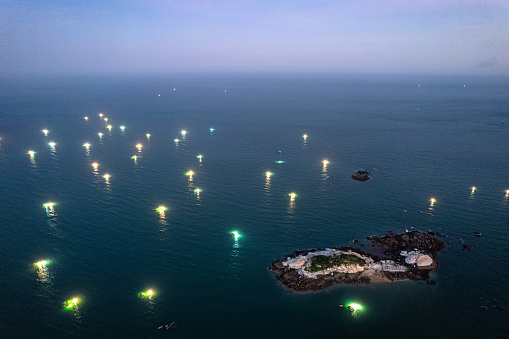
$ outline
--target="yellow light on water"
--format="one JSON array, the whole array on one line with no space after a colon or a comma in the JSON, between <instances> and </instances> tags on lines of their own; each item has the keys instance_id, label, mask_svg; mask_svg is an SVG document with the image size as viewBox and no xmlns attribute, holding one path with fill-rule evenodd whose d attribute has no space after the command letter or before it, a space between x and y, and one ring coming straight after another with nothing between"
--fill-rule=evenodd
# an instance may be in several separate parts
<instances>
[{"instance_id":1,"label":"yellow light on water","mask_svg":"<svg viewBox=\"0 0 509 339\"><path fill-rule=\"evenodd\" d=\"M41 260L43 261L39 261L33 264L34 267L39 267L37 268L41 269L47 265L48 261L46 260Z\"/></svg>"},{"instance_id":2,"label":"yellow light on water","mask_svg":"<svg viewBox=\"0 0 509 339\"><path fill-rule=\"evenodd\" d=\"M112 125L107 125L108 130L111 131L112 127Z\"/></svg>"},{"instance_id":3,"label":"yellow light on water","mask_svg":"<svg viewBox=\"0 0 509 339\"><path fill-rule=\"evenodd\" d=\"M121 131L123 132L125 130L125 126L120 126Z\"/></svg>"},{"instance_id":4,"label":"yellow light on water","mask_svg":"<svg viewBox=\"0 0 509 339\"><path fill-rule=\"evenodd\" d=\"M506 197L509 196L509 190L506 190Z\"/></svg>"},{"instance_id":5,"label":"yellow light on water","mask_svg":"<svg viewBox=\"0 0 509 339\"><path fill-rule=\"evenodd\" d=\"M31 150L27 152L29 153L27 154L29 154L31 158L33 158L35 153L35 152Z\"/></svg>"},{"instance_id":6,"label":"yellow light on water","mask_svg":"<svg viewBox=\"0 0 509 339\"><path fill-rule=\"evenodd\" d=\"M153 292L152 290L148 290L147 293L147 294L149 297L152 296Z\"/></svg>"},{"instance_id":7,"label":"yellow light on water","mask_svg":"<svg viewBox=\"0 0 509 339\"><path fill-rule=\"evenodd\" d=\"M137 144L136 147L140 152L142 148L142 144Z\"/></svg>"},{"instance_id":8,"label":"yellow light on water","mask_svg":"<svg viewBox=\"0 0 509 339\"><path fill-rule=\"evenodd\" d=\"M471 194L475 194L474 193L477 188L476 187L472 187Z\"/></svg>"},{"instance_id":9,"label":"yellow light on water","mask_svg":"<svg viewBox=\"0 0 509 339\"><path fill-rule=\"evenodd\" d=\"M98 170L97 169L99 165L98 163L92 163L91 165L93 166L94 170Z\"/></svg>"},{"instance_id":10,"label":"yellow light on water","mask_svg":"<svg viewBox=\"0 0 509 339\"><path fill-rule=\"evenodd\" d=\"M148 132L146 135L147 139L150 139L150 135L151 136Z\"/></svg>"},{"instance_id":11,"label":"yellow light on water","mask_svg":"<svg viewBox=\"0 0 509 339\"><path fill-rule=\"evenodd\" d=\"M304 133L303 138L305 142L308 136L307 135L307 134L305 134Z\"/></svg>"},{"instance_id":12,"label":"yellow light on water","mask_svg":"<svg viewBox=\"0 0 509 339\"><path fill-rule=\"evenodd\" d=\"M200 163L201 162L203 157L202 155L198 155L197 158L199 158Z\"/></svg>"},{"instance_id":13,"label":"yellow light on water","mask_svg":"<svg viewBox=\"0 0 509 339\"><path fill-rule=\"evenodd\" d=\"M46 210L46 212L50 212L53 213L54 211L54 207L55 203L51 202L49 202L44 204L43 205L43 206Z\"/></svg>"},{"instance_id":14,"label":"yellow light on water","mask_svg":"<svg viewBox=\"0 0 509 339\"><path fill-rule=\"evenodd\" d=\"M162 216L164 216L165 212L167 209L167 207L166 207L162 205L160 206L155 210Z\"/></svg>"},{"instance_id":15,"label":"yellow light on water","mask_svg":"<svg viewBox=\"0 0 509 339\"><path fill-rule=\"evenodd\" d=\"M289 195L290 197L290 201L294 201L296 196L298 196L294 193L290 193Z\"/></svg>"},{"instance_id":16,"label":"yellow light on water","mask_svg":"<svg viewBox=\"0 0 509 339\"><path fill-rule=\"evenodd\" d=\"M103 113L99 113L99 115L98 113L99 117L103 118L101 117L103 117Z\"/></svg>"},{"instance_id":17,"label":"yellow light on water","mask_svg":"<svg viewBox=\"0 0 509 339\"><path fill-rule=\"evenodd\" d=\"M434 198L431 198L430 200L431 204L429 205L433 206L436 201Z\"/></svg>"},{"instance_id":18,"label":"yellow light on water","mask_svg":"<svg viewBox=\"0 0 509 339\"><path fill-rule=\"evenodd\" d=\"M49 146L53 148L55 147L56 143L55 142L51 142L47 144L49 145Z\"/></svg>"},{"instance_id":19,"label":"yellow light on water","mask_svg":"<svg viewBox=\"0 0 509 339\"><path fill-rule=\"evenodd\" d=\"M104 176L103 174L103 178L107 181L109 180L110 176L109 174L105 174Z\"/></svg>"},{"instance_id":20,"label":"yellow light on water","mask_svg":"<svg viewBox=\"0 0 509 339\"><path fill-rule=\"evenodd\" d=\"M174 139L174 141L177 145L180 140L178 139L177 139Z\"/></svg>"},{"instance_id":21,"label":"yellow light on water","mask_svg":"<svg viewBox=\"0 0 509 339\"><path fill-rule=\"evenodd\" d=\"M266 177L269 178L274 174L268 171L267 173L266 171Z\"/></svg>"},{"instance_id":22,"label":"yellow light on water","mask_svg":"<svg viewBox=\"0 0 509 339\"><path fill-rule=\"evenodd\" d=\"M84 146L84 147L88 149L90 146L90 144L88 143L86 143L82 145Z\"/></svg>"},{"instance_id":23,"label":"yellow light on water","mask_svg":"<svg viewBox=\"0 0 509 339\"><path fill-rule=\"evenodd\" d=\"M104 120L106 123L108 120L108 118L105 117Z\"/></svg>"},{"instance_id":24,"label":"yellow light on water","mask_svg":"<svg viewBox=\"0 0 509 339\"><path fill-rule=\"evenodd\" d=\"M83 118L87 121L88 121L88 117L86 116Z\"/></svg>"},{"instance_id":25,"label":"yellow light on water","mask_svg":"<svg viewBox=\"0 0 509 339\"><path fill-rule=\"evenodd\" d=\"M327 160L323 160L322 163L323 161L323 166L326 167L327 165L328 163L329 165L329 161Z\"/></svg>"},{"instance_id":26,"label":"yellow light on water","mask_svg":"<svg viewBox=\"0 0 509 339\"><path fill-rule=\"evenodd\" d=\"M184 130L182 130L181 133L184 138L187 132Z\"/></svg>"},{"instance_id":27,"label":"yellow light on water","mask_svg":"<svg viewBox=\"0 0 509 339\"><path fill-rule=\"evenodd\" d=\"M103 133L99 132L98 134L101 139L103 135Z\"/></svg>"},{"instance_id":28,"label":"yellow light on water","mask_svg":"<svg viewBox=\"0 0 509 339\"><path fill-rule=\"evenodd\" d=\"M47 136L49 131L46 129L42 130L42 132L43 132L45 136Z\"/></svg>"}]
</instances>

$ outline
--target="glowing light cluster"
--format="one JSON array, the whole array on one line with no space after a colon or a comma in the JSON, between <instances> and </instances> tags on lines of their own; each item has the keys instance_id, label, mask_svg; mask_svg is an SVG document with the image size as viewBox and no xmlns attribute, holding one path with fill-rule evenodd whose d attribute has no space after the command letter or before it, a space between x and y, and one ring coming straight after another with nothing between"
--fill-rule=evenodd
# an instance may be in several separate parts
<instances>
[{"instance_id":1,"label":"glowing light cluster","mask_svg":"<svg viewBox=\"0 0 509 339\"><path fill-rule=\"evenodd\" d=\"M210 132L213 132L215 129L216 128L210 128Z\"/></svg>"},{"instance_id":2,"label":"glowing light cluster","mask_svg":"<svg viewBox=\"0 0 509 339\"><path fill-rule=\"evenodd\" d=\"M125 130L125 126L120 126L121 131L123 132Z\"/></svg>"},{"instance_id":3,"label":"glowing light cluster","mask_svg":"<svg viewBox=\"0 0 509 339\"><path fill-rule=\"evenodd\" d=\"M141 292L139 295L140 299L146 297L148 297L150 300L154 294L153 290L151 289L145 292Z\"/></svg>"},{"instance_id":4,"label":"glowing light cluster","mask_svg":"<svg viewBox=\"0 0 509 339\"><path fill-rule=\"evenodd\" d=\"M184 136L188 133L184 130L181 131L182 137L186 137Z\"/></svg>"},{"instance_id":5,"label":"glowing light cluster","mask_svg":"<svg viewBox=\"0 0 509 339\"><path fill-rule=\"evenodd\" d=\"M93 170L97 170L97 169L99 165L99 164L94 162L94 163L91 164L91 166L95 169Z\"/></svg>"},{"instance_id":6,"label":"glowing light cluster","mask_svg":"<svg viewBox=\"0 0 509 339\"><path fill-rule=\"evenodd\" d=\"M33 264L34 267L39 267L37 268L41 269L46 266L49 262L48 260L41 260L43 261L39 261Z\"/></svg>"},{"instance_id":7,"label":"glowing light cluster","mask_svg":"<svg viewBox=\"0 0 509 339\"><path fill-rule=\"evenodd\" d=\"M86 116L85 115L84 120L88 121L88 116Z\"/></svg>"},{"instance_id":8,"label":"glowing light cluster","mask_svg":"<svg viewBox=\"0 0 509 339\"><path fill-rule=\"evenodd\" d=\"M103 118L101 117L103 117L103 113L99 113L99 115L98 113L99 117Z\"/></svg>"},{"instance_id":9,"label":"glowing light cluster","mask_svg":"<svg viewBox=\"0 0 509 339\"><path fill-rule=\"evenodd\" d=\"M290 193L289 195L292 202L297 196L295 193Z\"/></svg>"},{"instance_id":10,"label":"glowing light cluster","mask_svg":"<svg viewBox=\"0 0 509 339\"><path fill-rule=\"evenodd\" d=\"M74 308L78 303L78 298L75 298L65 301L62 303L62 307L70 309L70 308Z\"/></svg>"},{"instance_id":11,"label":"glowing light cluster","mask_svg":"<svg viewBox=\"0 0 509 339\"><path fill-rule=\"evenodd\" d=\"M361 310L362 310L362 306L360 304L354 303L349 303L351 304L347 304L347 307L350 311L355 312Z\"/></svg>"},{"instance_id":12,"label":"glowing light cluster","mask_svg":"<svg viewBox=\"0 0 509 339\"><path fill-rule=\"evenodd\" d=\"M29 154L31 158L33 158L35 154L35 152L31 150L26 153Z\"/></svg>"},{"instance_id":13,"label":"glowing light cluster","mask_svg":"<svg viewBox=\"0 0 509 339\"><path fill-rule=\"evenodd\" d=\"M136 147L140 152L143 146L142 145L142 144L137 144Z\"/></svg>"},{"instance_id":14,"label":"glowing light cluster","mask_svg":"<svg viewBox=\"0 0 509 339\"><path fill-rule=\"evenodd\" d=\"M160 206L156 209L155 209L160 215L164 215L166 210L167 210L167 207L160 205L162 206Z\"/></svg>"},{"instance_id":15,"label":"glowing light cluster","mask_svg":"<svg viewBox=\"0 0 509 339\"><path fill-rule=\"evenodd\" d=\"M232 231L231 233L230 231L230 236L234 238L235 242L236 241L243 236L241 234L240 235L238 231Z\"/></svg>"},{"instance_id":16,"label":"glowing light cluster","mask_svg":"<svg viewBox=\"0 0 509 339\"><path fill-rule=\"evenodd\" d=\"M174 141L177 145L180 140L178 139L177 139L174 139Z\"/></svg>"},{"instance_id":17,"label":"glowing light cluster","mask_svg":"<svg viewBox=\"0 0 509 339\"><path fill-rule=\"evenodd\" d=\"M83 146L88 150L90 146L90 144L88 143L83 144Z\"/></svg>"},{"instance_id":18,"label":"glowing light cluster","mask_svg":"<svg viewBox=\"0 0 509 339\"><path fill-rule=\"evenodd\" d=\"M185 173L187 177L188 176L191 178L194 173L193 171L189 171Z\"/></svg>"},{"instance_id":19,"label":"glowing light cluster","mask_svg":"<svg viewBox=\"0 0 509 339\"><path fill-rule=\"evenodd\" d=\"M42 132L43 132L45 136L47 136L49 131L46 129L42 130Z\"/></svg>"},{"instance_id":20,"label":"glowing light cluster","mask_svg":"<svg viewBox=\"0 0 509 339\"><path fill-rule=\"evenodd\" d=\"M54 208L55 204L56 203L50 202L43 204L43 207L47 209L45 210L50 210Z\"/></svg>"},{"instance_id":21,"label":"glowing light cluster","mask_svg":"<svg viewBox=\"0 0 509 339\"><path fill-rule=\"evenodd\" d=\"M107 125L107 128L110 132L112 128L112 125Z\"/></svg>"},{"instance_id":22,"label":"glowing light cluster","mask_svg":"<svg viewBox=\"0 0 509 339\"><path fill-rule=\"evenodd\" d=\"M105 117L104 120L106 123L108 120L108 118Z\"/></svg>"},{"instance_id":23,"label":"glowing light cluster","mask_svg":"<svg viewBox=\"0 0 509 339\"><path fill-rule=\"evenodd\" d=\"M104 176L103 174L103 177L107 182L111 176L109 174L105 174Z\"/></svg>"},{"instance_id":24,"label":"glowing light cluster","mask_svg":"<svg viewBox=\"0 0 509 339\"><path fill-rule=\"evenodd\" d=\"M323 166L326 167L327 165L328 163L329 165L329 161L327 160L323 160L322 163L323 161Z\"/></svg>"},{"instance_id":25,"label":"glowing light cluster","mask_svg":"<svg viewBox=\"0 0 509 339\"><path fill-rule=\"evenodd\" d=\"M201 191L202 193L202 190L198 188L194 190L194 194L199 195L200 193Z\"/></svg>"},{"instance_id":26,"label":"glowing light cluster","mask_svg":"<svg viewBox=\"0 0 509 339\"><path fill-rule=\"evenodd\" d=\"M198 155L197 157L201 163L203 156L202 155Z\"/></svg>"},{"instance_id":27,"label":"glowing light cluster","mask_svg":"<svg viewBox=\"0 0 509 339\"><path fill-rule=\"evenodd\" d=\"M98 134L101 139L103 135L103 133L99 132Z\"/></svg>"},{"instance_id":28,"label":"glowing light cluster","mask_svg":"<svg viewBox=\"0 0 509 339\"><path fill-rule=\"evenodd\" d=\"M436 199L432 198L430 200L430 205L433 206L436 201Z\"/></svg>"},{"instance_id":29,"label":"glowing light cluster","mask_svg":"<svg viewBox=\"0 0 509 339\"><path fill-rule=\"evenodd\" d=\"M56 143L54 142L49 142L48 145L53 148L55 148Z\"/></svg>"},{"instance_id":30,"label":"glowing light cluster","mask_svg":"<svg viewBox=\"0 0 509 339\"><path fill-rule=\"evenodd\" d=\"M474 193L477 188L476 187L472 187L471 192L471 194L475 194Z\"/></svg>"},{"instance_id":31,"label":"glowing light cluster","mask_svg":"<svg viewBox=\"0 0 509 339\"><path fill-rule=\"evenodd\" d=\"M273 174L273 173L268 171L267 173L266 171L266 177L269 179Z\"/></svg>"},{"instance_id":32,"label":"glowing light cluster","mask_svg":"<svg viewBox=\"0 0 509 339\"><path fill-rule=\"evenodd\" d=\"M305 142L308 136L307 135L307 134L305 134L304 133L303 138Z\"/></svg>"},{"instance_id":33,"label":"glowing light cluster","mask_svg":"<svg viewBox=\"0 0 509 339\"><path fill-rule=\"evenodd\" d=\"M138 156L135 155L131 157L132 160L133 158L136 163Z\"/></svg>"},{"instance_id":34,"label":"glowing light cluster","mask_svg":"<svg viewBox=\"0 0 509 339\"><path fill-rule=\"evenodd\" d=\"M281 164L286 162L284 161L279 160L281 161L276 161L276 163Z\"/></svg>"},{"instance_id":35,"label":"glowing light cluster","mask_svg":"<svg viewBox=\"0 0 509 339\"><path fill-rule=\"evenodd\" d=\"M151 134L147 133L146 136L147 139L150 139Z\"/></svg>"}]
</instances>

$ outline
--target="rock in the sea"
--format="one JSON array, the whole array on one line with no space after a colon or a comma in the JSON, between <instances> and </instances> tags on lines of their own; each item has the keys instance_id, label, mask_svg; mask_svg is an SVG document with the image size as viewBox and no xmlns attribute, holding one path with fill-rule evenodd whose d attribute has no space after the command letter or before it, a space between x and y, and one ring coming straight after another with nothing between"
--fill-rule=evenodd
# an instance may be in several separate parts
<instances>
[{"instance_id":1,"label":"rock in the sea","mask_svg":"<svg viewBox=\"0 0 509 339\"><path fill-rule=\"evenodd\" d=\"M464 244L463 247L463 251L472 251L473 247L474 246L470 245Z\"/></svg>"},{"instance_id":2,"label":"rock in the sea","mask_svg":"<svg viewBox=\"0 0 509 339\"><path fill-rule=\"evenodd\" d=\"M319 290L340 283L355 283L388 282L402 280L429 280L429 272L438 266L438 253L446 244L426 233L414 231L400 234L387 235L381 238L374 236L367 238L371 245L379 248L374 251L378 254L365 252L353 247L341 247L335 248L295 251L291 256L285 256L275 261L268 268L279 273L275 276L284 286L296 291L302 291Z\"/></svg>"},{"instance_id":3,"label":"rock in the sea","mask_svg":"<svg viewBox=\"0 0 509 339\"><path fill-rule=\"evenodd\" d=\"M370 180L370 176L371 172L368 172L370 171L360 169L352 175L352 179L359 181L366 181Z\"/></svg>"}]
</instances>

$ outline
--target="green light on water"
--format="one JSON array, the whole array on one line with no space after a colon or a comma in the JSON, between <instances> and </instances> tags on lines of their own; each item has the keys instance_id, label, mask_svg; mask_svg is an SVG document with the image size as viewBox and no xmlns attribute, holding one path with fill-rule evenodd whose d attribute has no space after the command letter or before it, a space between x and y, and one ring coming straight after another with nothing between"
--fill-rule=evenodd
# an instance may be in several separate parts
<instances>
[{"instance_id":1,"label":"green light on water","mask_svg":"<svg viewBox=\"0 0 509 339\"><path fill-rule=\"evenodd\" d=\"M285 163L285 161L276 161L276 163L280 164Z\"/></svg>"},{"instance_id":2,"label":"green light on water","mask_svg":"<svg viewBox=\"0 0 509 339\"><path fill-rule=\"evenodd\" d=\"M78 298L74 298L70 300L68 300L63 302L62 305L65 308L70 309L76 306L77 306L78 300Z\"/></svg>"},{"instance_id":3,"label":"green light on water","mask_svg":"<svg viewBox=\"0 0 509 339\"><path fill-rule=\"evenodd\" d=\"M236 241L243 236L237 232L239 231L233 231L231 232L230 233L230 237L231 235L234 239Z\"/></svg>"},{"instance_id":4,"label":"green light on water","mask_svg":"<svg viewBox=\"0 0 509 339\"><path fill-rule=\"evenodd\" d=\"M360 304L354 303L349 303L348 305L347 303L347 308L353 312L360 310L362 310L362 306Z\"/></svg>"}]
</instances>

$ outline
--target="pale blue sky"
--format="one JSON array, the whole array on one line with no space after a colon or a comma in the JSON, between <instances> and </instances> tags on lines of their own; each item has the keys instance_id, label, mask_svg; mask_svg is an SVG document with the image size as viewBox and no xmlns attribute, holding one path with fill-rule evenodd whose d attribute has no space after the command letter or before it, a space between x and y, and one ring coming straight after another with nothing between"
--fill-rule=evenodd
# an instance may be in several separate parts
<instances>
[{"instance_id":1,"label":"pale blue sky","mask_svg":"<svg viewBox=\"0 0 509 339\"><path fill-rule=\"evenodd\" d=\"M383 1L273 1L105 1L12 1L0 0L0 74L12 76L31 74L74 74L208 72L326 72L462 74L509 74L509 1L432 0L408 1L387 0Z\"/></svg>"}]
</instances>

